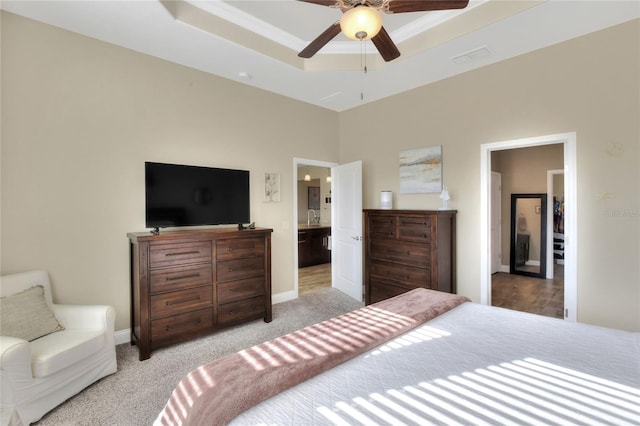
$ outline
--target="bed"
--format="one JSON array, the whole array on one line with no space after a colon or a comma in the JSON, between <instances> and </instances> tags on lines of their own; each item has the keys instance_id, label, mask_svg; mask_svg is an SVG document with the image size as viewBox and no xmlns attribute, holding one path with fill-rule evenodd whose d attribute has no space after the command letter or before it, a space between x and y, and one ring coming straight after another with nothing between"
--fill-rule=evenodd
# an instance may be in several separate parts
<instances>
[{"instance_id":1,"label":"bed","mask_svg":"<svg viewBox=\"0 0 640 426\"><path fill-rule=\"evenodd\" d=\"M193 371L181 381L155 422L159 425L337 425L360 424L515 424L594 424L640 425L640 334L576 323L472 303L462 297L420 288L213 361Z\"/></svg>"}]
</instances>

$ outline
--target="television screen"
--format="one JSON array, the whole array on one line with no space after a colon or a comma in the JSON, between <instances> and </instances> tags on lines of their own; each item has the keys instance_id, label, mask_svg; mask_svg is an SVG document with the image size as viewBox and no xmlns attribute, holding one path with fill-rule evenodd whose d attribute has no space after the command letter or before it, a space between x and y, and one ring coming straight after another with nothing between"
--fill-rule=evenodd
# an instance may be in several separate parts
<instances>
[{"instance_id":1,"label":"television screen","mask_svg":"<svg viewBox=\"0 0 640 426\"><path fill-rule=\"evenodd\" d=\"M249 171L193 166L145 162L146 220L146 227L151 228L206 225L241 224L250 222L250 206Z\"/></svg>"}]
</instances>

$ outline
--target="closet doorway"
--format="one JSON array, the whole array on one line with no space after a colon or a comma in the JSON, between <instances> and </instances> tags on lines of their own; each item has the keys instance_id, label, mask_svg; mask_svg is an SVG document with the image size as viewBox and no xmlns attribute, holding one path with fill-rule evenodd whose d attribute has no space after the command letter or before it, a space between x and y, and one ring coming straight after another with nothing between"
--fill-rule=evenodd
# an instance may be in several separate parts
<instances>
[{"instance_id":1,"label":"closet doorway","mask_svg":"<svg viewBox=\"0 0 640 426\"><path fill-rule=\"evenodd\" d=\"M481 276L481 303L492 305L492 295L491 255L496 246L491 241L490 234L492 214L491 207L491 184L492 156L493 152L529 147L558 144L562 146L564 165L563 183L565 204L564 215L564 266L553 268L556 274L563 271L564 281L564 297L563 316L565 320L576 321L577 315L577 276L576 235L577 231L575 202L577 190L576 173L576 133L566 133L486 144L481 145ZM505 181L503 176L503 192L507 195L520 191L505 188ZM510 208L510 203L502 203L502 218L511 216L505 212L505 204ZM510 233L503 233L503 247L508 247L504 240L508 240ZM505 256L502 260L502 265L507 265L509 259ZM504 266L503 271L508 271L508 267ZM552 214L552 207L547 210ZM524 174L526 179L526 170L522 170ZM519 277L525 279L530 277Z\"/></svg>"}]
</instances>

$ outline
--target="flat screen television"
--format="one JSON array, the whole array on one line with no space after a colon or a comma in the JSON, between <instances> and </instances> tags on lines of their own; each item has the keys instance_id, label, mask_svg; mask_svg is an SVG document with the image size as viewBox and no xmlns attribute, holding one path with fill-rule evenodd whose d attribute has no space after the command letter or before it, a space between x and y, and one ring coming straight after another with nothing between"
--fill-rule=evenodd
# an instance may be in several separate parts
<instances>
[{"instance_id":1,"label":"flat screen television","mask_svg":"<svg viewBox=\"0 0 640 426\"><path fill-rule=\"evenodd\" d=\"M145 206L146 228L175 227L190 226L236 224L240 226L250 222L250 200L249 171L195 166L145 162Z\"/></svg>"}]
</instances>

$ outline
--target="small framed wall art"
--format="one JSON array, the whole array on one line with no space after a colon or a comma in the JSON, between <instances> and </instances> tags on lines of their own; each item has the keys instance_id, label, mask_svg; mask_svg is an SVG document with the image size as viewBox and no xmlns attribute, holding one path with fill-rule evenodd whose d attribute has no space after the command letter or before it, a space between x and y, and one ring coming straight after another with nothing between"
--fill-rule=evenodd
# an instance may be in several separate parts
<instances>
[{"instance_id":1,"label":"small framed wall art","mask_svg":"<svg viewBox=\"0 0 640 426\"><path fill-rule=\"evenodd\" d=\"M264 173L264 202L280 202L280 173Z\"/></svg>"}]
</instances>

